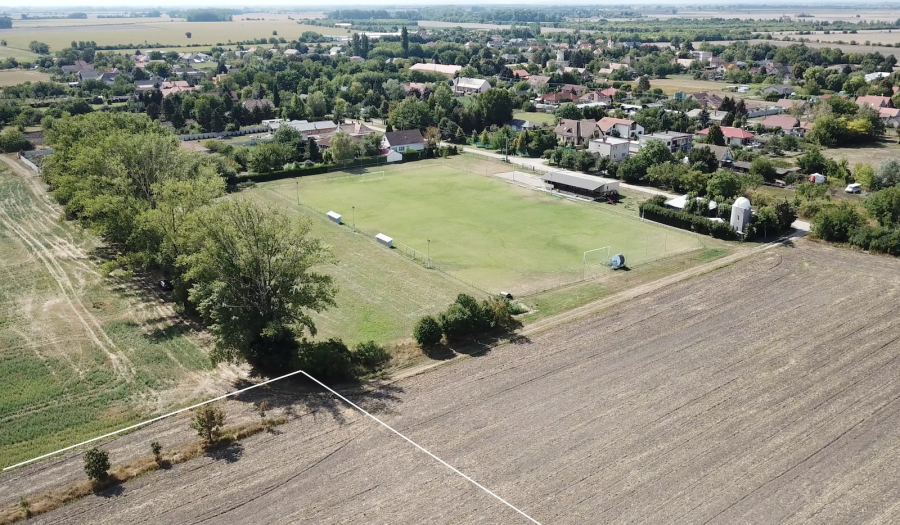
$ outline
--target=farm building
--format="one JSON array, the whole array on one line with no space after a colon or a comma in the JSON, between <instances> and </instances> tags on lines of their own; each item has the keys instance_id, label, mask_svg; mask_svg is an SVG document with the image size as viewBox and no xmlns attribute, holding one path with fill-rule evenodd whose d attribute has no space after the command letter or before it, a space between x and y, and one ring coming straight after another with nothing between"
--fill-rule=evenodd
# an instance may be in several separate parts
<instances>
[{"instance_id":1,"label":"farm building","mask_svg":"<svg viewBox=\"0 0 900 525\"><path fill-rule=\"evenodd\" d=\"M618 194L619 184L618 180L610 179L572 172L552 172L542 177L543 181L549 184L558 191L578 194L594 198L599 198L611 196Z\"/></svg>"}]
</instances>

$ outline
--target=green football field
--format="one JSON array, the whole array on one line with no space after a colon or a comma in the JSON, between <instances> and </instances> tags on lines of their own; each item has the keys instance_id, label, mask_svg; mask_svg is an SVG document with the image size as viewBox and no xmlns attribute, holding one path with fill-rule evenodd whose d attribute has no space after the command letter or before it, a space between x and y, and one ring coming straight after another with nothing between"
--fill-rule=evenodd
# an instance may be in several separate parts
<instances>
[{"instance_id":1,"label":"green football field","mask_svg":"<svg viewBox=\"0 0 900 525\"><path fill-rule=\"evenodd\" d=\"M264 184L264 189L280 194L285 201L296 200L321 212L334 211L342 215L346 230L355 227L371 236L381 233L392 237L400 250L403 244L429 256L452 274L491 292L508 291L517 296L580 280L583 275L610 271L601 264L608 257L606 248L589 254L587 268L583 263L585 251L608 247L610 254L623 253L630 268L661 257L700 248L696 235L650 224L616 212L607 204L587 204L512 185L501 179L468 173L454 168L461 159L452 158L447 161L428 161L386 170L383 178L351 176L335 178L335 174Z\"/></svg>"}]
</instances>

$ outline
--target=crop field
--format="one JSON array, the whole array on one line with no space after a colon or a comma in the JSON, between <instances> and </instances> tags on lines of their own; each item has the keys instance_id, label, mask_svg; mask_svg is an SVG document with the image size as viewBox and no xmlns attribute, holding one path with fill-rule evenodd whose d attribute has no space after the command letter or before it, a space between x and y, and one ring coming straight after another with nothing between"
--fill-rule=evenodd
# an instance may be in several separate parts
<instances>
[{"instance_id":1,"label":"crop field","mask_svg":"<svg viewBox=\"0 0 900 525\"><path fill-rule=\"evenodd\" d=\"M674 14L651 12L645 15L650 17L665 20L676 18L686 18L707 19L712 18L770 20L785 17L791 17L797 20L806 20L812 22L826 21L831 22L840 21L856 23L863 21L895 21L898 17L898 11L894 9L865 9L851 8L847 9L819 8L799 4L787 6L783 9L774 9L764 6L757 9L749 9L745 6L724 10L702 10L680 9ZM800 13L812 14L811 18L795 18Z\"/></svg>"},{"instance_id":2,"label":"crop field","mask_svg":"<svg viewBox=\"0 0 900 525\"><path fill-rule=\"evenodd\" d=\"M661 88L665 94L671 96L674 92L682 91L686 93L699 92L705 91L734 96L735 92L726 92L724 87L734 84L729 82L719 82L693 79L692 75L686 74L682 75L671 75L663 79L650 79L651 88ZM632 83L636 86L636 81Z\"/></svg>"},{"instance_id":3,"label":"crop field","mask_svg":"<svg viewBox=\"0 0 900 525\"><path fill-rule=\"evenodd\" d=\"M245 40L273 37L272 32L277 30L278 36L289 40L298 38L305 30L327 35L349 35L348 30L300 24L295 20L282 19L273 20L240 20L228 22L188 22L179 20L139 19L117 19L118 23L96 23L98 19L75 21L67 25L21 27L14 23L13 28L0 30L0 38L7 40L9 49L28 50L29 42L36 40L48 44L52 51L68 47L72 40L93 40L99 45L131 44L135 46L158 43L169 46L182 46L192 44L211 45ZM186 32L191 32L191 38L187 37Z\"/></svg>"},{"instance_id":4,"label":"crop field","mask_svg":"<svg viewBox=\"0 0 900 525\"><path fill-rule=\"evenodd\" d=\"M320 212L335 211L343 215L344 222L372 236L383 233L423 254L429 253L433 261L457 277L492 292L506 291L521 295L580 280L584 276L610 272L601 262L611 254L624 253L629 266L700 247L697 237L687 233L660 227L593 205L573 202L559 197L509 184L504 180L464 172L465 166L454 159L402 166L402 170L388 171L383 180L367 180L358 176L325 179L306 177L298 181L280 181L262 186L287 198L296 199ZM590 254L587 269L583 264L584 252L608 246L611 250Z\"/></svg>"},{"instance_id":5,"label":"crop field","mask_svg":"<svg viewBox=\"0 0 900 525\"><path fill-rule=\"evenodd\" d=\"M771 249L734 264L655 291L583 319L526 337L521 343L499 346L482 356L399 381L352 398L394 428L543 524L693 523L898 523L900 490L895 477L900 465L900 341L900 264L896 259L869 255L801 240L791 246ZM358 524L476 523L521 524L526 520L384 428L335 401L316 417L300 417L280 427L277 436L261 435L245 441L234 459L203 458L135 479L122 487L124 495L91 495L28 523L104 523L291 522ZM38 466L0 476L0 503L13 503L50 479L83 477L80 457L72 455L57 462L51 472ZM128 447L141 448L171 427L165 422L127 436L110 445L114 462L129 459ZM298 396L298 413L313 396ZM3 499L2 485L19 489Z\"/></svg>"},{"instance_id":6,"label":"crop field","mask_svg":"<svg viewBox=\"0 0 900 525\"><path fill-rule=\"evenodd\" d=\"M15 163L17 175L13 175L5 162L0 173L0 366L0 468L66 446L196 399L224 387L207 358L205 336L187 329L176 313L162 301L139 291L138 284L126 276L102 277L90 255L99 245L95 238L58 219L60 213L47 199L34 175Z\"/></svg>"}]
</instances>

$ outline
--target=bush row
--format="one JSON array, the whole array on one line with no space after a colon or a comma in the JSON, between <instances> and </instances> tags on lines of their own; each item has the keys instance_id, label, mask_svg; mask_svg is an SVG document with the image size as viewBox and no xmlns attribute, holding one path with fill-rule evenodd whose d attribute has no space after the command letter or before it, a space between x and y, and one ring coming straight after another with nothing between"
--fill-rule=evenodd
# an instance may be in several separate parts
<instances>
[{"instance_id":1,"label":"bush row","mask_svg":"<svg viewBox=\"0 0 900 525\"><path fill-rule=\"evenodd\" d=\"M516 322L513 318L513 309L506 297L498 296L493 296L479 303L476 299L466 294L459 294L455 302L435 318L431 316L426 316L420 319L415 326L413 335L418 344L424 348L435 346L441 341L442 337L448 342L463 340L496 330L510 330L516 326Z\"/></svg>"},{"instance_id":2,"label":"bush row","mask_svg":"<svg viewBox=\"0 0 900 525\"><path fill-rule=\"evenodd\" d=\"M648 200L641 204L640 209L641 213L644 218L668 225L721 239L732 240L736 238L736 234L728 222L715 222L704 217L666 208L652 200Z\"/></svg>"},{"instance_id":3,"label":"bush row","mask_svg":"<svg viewBox=\"0 0 900 525\"><path fill-rule=\"evenodd\" d=\"M339 339L333 338L325 341L313 342L304 342L300 344L297 353L296 368L303 370L320 380L341 380L350 379L374 372L383 367L390 359L390 354L385 348L372 341L357 344L353 352Z\"/></svg>"}]
</instances>

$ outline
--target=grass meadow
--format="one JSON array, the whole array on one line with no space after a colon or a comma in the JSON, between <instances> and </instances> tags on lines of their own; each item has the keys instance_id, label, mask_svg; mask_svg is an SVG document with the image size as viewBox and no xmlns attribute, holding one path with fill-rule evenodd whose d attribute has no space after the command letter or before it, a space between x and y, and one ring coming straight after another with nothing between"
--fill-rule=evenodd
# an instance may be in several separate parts
<instances>
[{"instance_id":1,"label":"grass meadow","mask_svg":"<svg viewBox=\"0 0 900 525\"><path fill-rule=\"evenodd\" d=\"M146 299L127 277L102 277L87 254L99 246L95 238L58 219L59 214L33 192L34 187L21 177L11 175L5 168L0 172L0 366L0 468L64 447L189 403L211 392L203 386L212 383L212 366L197 335L181 329L175 313L163 303Z\"/></svg>"},{"instance_id":2,"label":"grass meadow","mask_svg":"<svg viewBox=\"0 0 900 525\"><path fill-rule=\"evenodd\" d=\"M662 256L697 249L700 243L694 235L653 225L603 208L608 205L590 205L511 185L500 179L469 173L456 168L456 158L448 161L428 161L401 167L402 171L388 169L383 180L365 182L359 177L329 178L307 177L298 181L280 181L262 185L266 192L301 202L323 212L332 210L342 214L345 223L350 224L355 220L356 228L372 236L383 233L422 253L430 252L431 258L455 276L492 292L509 291L517 296L580 280L585 270L582 263L584 251L610 246L612 253L624 253L629 265L638 265ZM594 264L587 272L609 272L598 264L607 256L605 250L590 260ZM349 225L331 230L350 230Z\"/></svg>"}]
</instances>

